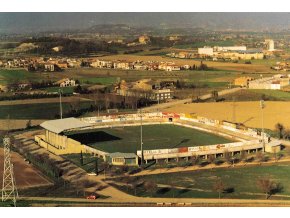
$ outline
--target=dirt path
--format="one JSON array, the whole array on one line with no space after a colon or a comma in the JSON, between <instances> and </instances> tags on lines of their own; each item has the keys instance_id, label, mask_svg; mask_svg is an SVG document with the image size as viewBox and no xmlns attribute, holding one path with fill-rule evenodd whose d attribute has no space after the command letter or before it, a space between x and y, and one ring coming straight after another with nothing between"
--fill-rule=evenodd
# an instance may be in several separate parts
<instances>
[{"instance_id":1,"label":"dirt path","mask_svg":"<svg viewBox=\"0 0 290 218\"><path fill-rule=\"evenodd\" d=\"M14 166L14 170L15 178L18 189L34 187L37 187L51 185L54 184L47 178L38 170L35 167L28 163L24 161L23 157L18 154L19 153L12 152L12 162ZM4 152L3 148L0 148L0 178L2 179L3 173L4 156ZM1 182L0 184L2 184L2 181Z\"/></svg>"}]
</instances>

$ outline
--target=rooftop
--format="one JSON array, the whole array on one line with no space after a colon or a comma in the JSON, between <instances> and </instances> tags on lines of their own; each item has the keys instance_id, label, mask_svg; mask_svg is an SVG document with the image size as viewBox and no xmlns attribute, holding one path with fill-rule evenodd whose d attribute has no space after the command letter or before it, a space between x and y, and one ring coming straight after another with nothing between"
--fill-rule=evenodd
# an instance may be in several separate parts
<instances>
[{"instance_id":1,"label":"rooftop","mask_svg":"<svg viewBox=\"0 0 290 218\"><path fill-rule=\"evenodd\" d=\"M50 120L42 123L39 125L45 129L58 134L62 132L74 129L87 127L92 125L87 123L86 123L75 118L63 118L65 119Z\"/></svg>"}]
</instances>

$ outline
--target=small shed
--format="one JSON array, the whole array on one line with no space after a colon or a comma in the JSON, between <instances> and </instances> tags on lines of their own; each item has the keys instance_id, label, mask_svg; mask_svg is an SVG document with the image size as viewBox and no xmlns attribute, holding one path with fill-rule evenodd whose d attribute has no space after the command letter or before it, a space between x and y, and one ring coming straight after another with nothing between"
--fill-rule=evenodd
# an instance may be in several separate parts
<instances>
[{"instance_id":1,"label":"small shed","mask_svg":"<svg viewBox=\"0 0 290 218\"><path fill-rule=\"evenodd\" d=\"M111 153L106 156L106 159L109 164L116 165L121 165L134 166L138 166L138 156L136 154L132 153L123 153L117 152L115 153Z\"/></svg>"}]
</instances>

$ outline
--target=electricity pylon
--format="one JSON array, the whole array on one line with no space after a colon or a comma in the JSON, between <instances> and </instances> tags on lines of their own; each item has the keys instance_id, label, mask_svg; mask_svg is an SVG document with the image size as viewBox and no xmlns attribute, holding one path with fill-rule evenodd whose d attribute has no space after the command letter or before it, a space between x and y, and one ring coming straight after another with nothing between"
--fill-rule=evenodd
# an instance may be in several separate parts
<instances>
[{"instance_id":1,"label":"electricity pylon","mask_svg":"<svg viewBox=\"0 0 290 218\"><path fill-rule=\"evenodd\" d=\"M9 136L7 135L3 138L4 150L4 165L3 178L2 197L2 202L9 200L12 200L14 205L15 207L16 205L16 200L18 197L18 192L16 186L13 168L13 165L11 161L11 141Z\"/></svg>"}]
</instances>

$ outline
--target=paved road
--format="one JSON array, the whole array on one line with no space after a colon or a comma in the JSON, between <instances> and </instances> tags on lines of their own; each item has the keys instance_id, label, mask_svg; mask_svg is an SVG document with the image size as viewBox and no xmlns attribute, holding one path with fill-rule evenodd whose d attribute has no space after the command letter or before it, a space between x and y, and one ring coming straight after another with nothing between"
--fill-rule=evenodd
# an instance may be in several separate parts
<instances>
[{"instance_id":1,"label":"paved road","mask_svg":"<svg viewBox=\"0 0 290 218\"><path fill-rule=\"evenodd\" d=\"M109 206L135 206L141 205L156 206L228 206L226 207L233 206L245 206L249 207L268 206L278 206L282 207L290 206L290 200L260 200L238 199L214 199L192 198L136 198L135 201L126 200L122 201L115 201L112 199L100 199L92 200L73 198L59 198L37 197L27 197L25 198L19 198L23 200L44 201L53 201L51 202L54 206L63 205L61 204L53 203L57 201L65 203L65 202L70 203L71 206L77 205L79 206L83 205L84 206L94 206L91 204L96 204L95 206L107 204ZM42 206L47 206L50 204L47 202ZM81 202L82 204L78 204Z\"/></svg>"},{"instance_id":2,"label":"paved road","mask_svg":"<svg viewBox=\"0 0 290 218\"><path fill-rule=\"evenodd\" d=\"M174 106L181 104L190 103L191 103L192 99L190 98L187 99L179 100L169 102L156 105L151 106L146 108L144 108L144 111L152 112L160 110ZM218 94L219 96L223 96L225 95L234 93L242 89L243 88L238 87L237 88L227 89L219 91ZM211 98L211 94L207 94L200 96L201 101L202 100L206 100L210 98Z\"/></svg>"}]
</instances>

